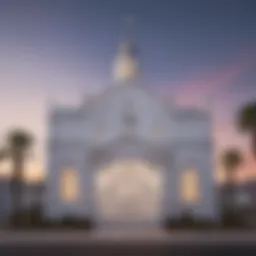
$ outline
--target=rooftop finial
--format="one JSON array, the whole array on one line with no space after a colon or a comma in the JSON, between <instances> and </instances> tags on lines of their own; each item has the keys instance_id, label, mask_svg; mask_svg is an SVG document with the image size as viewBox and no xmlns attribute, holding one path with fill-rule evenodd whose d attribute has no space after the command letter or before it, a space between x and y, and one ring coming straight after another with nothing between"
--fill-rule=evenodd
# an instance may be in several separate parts
<instances>
[{"instance_id":1,"label":"rooftop finial","mask_svg":"<svg viewBox=\"0 0 256 256\"><path fill-rule=\"evenodd\" d=\"M119 82L124 82L129 81L137 77L138 71L138 64L136 59L136 55L135 48L133 43L134 23L135 19L131 16L130 16L126 18L126 32L125 39L121 44L119 49L118 54L115 59L114 68L114 79Z\"/></svg>"}]
</instances>

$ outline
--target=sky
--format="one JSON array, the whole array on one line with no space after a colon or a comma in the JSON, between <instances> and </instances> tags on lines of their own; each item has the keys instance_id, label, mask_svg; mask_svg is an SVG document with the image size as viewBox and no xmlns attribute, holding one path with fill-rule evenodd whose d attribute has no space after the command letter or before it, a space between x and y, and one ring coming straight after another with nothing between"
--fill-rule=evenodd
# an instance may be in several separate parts
<instances>
[{"instance_id":1,"label":"sky","mask_svg":"<svg viewBox=\"0 0 256 256\"><path fill-rule=\"evenodd\" d=\"M254 176L256 177L255 165L250 156L248 145L249 138L238 131L236 125L236 113L244 103L256 99L256 73L256 35L255 31L256 17L256 2L247 0L172 0L32 0L0 0L0 7L0 129L0 137L3 146L6 133L13 127L22 127L32 132L37 139L34 149L33 159L28 176L32 179L37 177L40 171L45 171L45 149L47 133L47 114L50 102L73 104L81 99L81 95L88 96L111 84L113 59L116 53L118 45L124 36L124 19L129 16L133 16L136 22L135 31L135 41L138 48L143 86L153 89L168 101L175 96L177 103L184 105L193 105L210 106L213 112L215 145L218 157L227 147L239 147L244 151L246 160L239 173L241 180Z\"/></svg>"}]
</instances>

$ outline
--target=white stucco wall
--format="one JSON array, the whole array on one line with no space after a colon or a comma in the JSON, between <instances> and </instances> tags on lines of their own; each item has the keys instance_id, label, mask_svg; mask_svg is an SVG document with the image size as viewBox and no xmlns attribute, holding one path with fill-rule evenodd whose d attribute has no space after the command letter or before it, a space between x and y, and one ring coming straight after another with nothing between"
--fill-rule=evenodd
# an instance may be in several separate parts
<instances>
[{"instance_id":1,"label":"white stucco wall","mask_svg":"<svg viewBox=\"0 0 256 256\"><path fill-rule=\"evenodd\" d=\"M115 87L105 92L88 105L75 109L66 109L56 108L51 111L49 119L49 131L48 170L46 206L50 217L58 218L67 214L72 214L82 217L94 214L93 209L92 186L93 174L85 161L87 153L91 146L97 144L106 144L122 136L124 132L122 121L123 115L130 103L136 117L136 124L133 135L151 143L167 143L173 156L172 163L166 171L165 188L166 192L163 203L163 217L167 215L175 217L181 213L184 207L179 197L179 179L183 169L193 167L199 172L202 198L199 202L191 207L197 217L213 218L217 216L216 200L214 191L213 164L213 153L211 137L211 122L208 113L197 110L168 109L151 95L135 87L129 87L119 88ZM77 201L69 205L63 202L60 197L59 180L61 169L66 166L73 166L79 176L79 189L80 195ZM159 128L161 132L156 132Z\"/></svg>"}]
</instances>

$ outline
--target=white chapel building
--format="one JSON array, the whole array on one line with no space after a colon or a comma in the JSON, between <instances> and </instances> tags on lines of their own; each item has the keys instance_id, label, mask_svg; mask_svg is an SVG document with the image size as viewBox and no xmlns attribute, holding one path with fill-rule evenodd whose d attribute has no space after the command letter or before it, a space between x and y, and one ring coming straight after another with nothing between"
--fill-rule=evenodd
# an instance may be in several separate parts
<instances>
[{"instance_id":1,"label":"white chapel building","mask_svg":"<svg viewBox=\"0 0 256 256\"><path fill-rule=\"evenodd\" d=\"M113 83L100 93L77 107L52 106L50 110L48 124L49 135L48 142L48 177L46 181L46 208L48 217L58 219L68 216L93 219L98 225L116 223L151 223L159 225L167 218L177 218L188 211L195 218L201 218L215 221L218 217L218 207L217 203L213 161L212 121L209 110L179 107L173 103L168 105L151 92L139 81L139 68L133 44L130 39L121 44L115 62Z\"/></svg>"}]
</instances>

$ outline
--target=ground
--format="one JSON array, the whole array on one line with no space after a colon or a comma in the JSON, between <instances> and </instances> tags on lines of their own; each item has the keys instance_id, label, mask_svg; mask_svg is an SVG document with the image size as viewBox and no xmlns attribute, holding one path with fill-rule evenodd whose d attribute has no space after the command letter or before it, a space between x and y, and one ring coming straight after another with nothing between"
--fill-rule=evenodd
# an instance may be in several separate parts
<instances>
[{"instance_id":1,"label":"ground","mask_svg":"<svg viewBox=\"0 0 256 256\"><path fill-rule=\"evenodd\" d=\"M122 243L139 242L158 243L165 244L163 243L173 244L185 242L191 244L201 243L212 244L235 243L237 244L246 242L247 243L256 243L256 232L239 232L233 231L225 232L209 231L211 232L191 231L175 231L167 233L167 232L160 230L152 230L148 229L140 230L111 230L105 229L103 230L98 230L90 232L78 231L56 231L52 232L46 231L6 231L0 232L0 245L13 244L44 244L53 243L51 244L61 243L65 244L72 243L82 244L107 243Z\"/></svg>"},{"instance_id":2,"label":"ground","mask_svg":"<svg viewBox=\"0 0 256 256\"><path fill-rule=\"evenodd\" d=\"M113 231L107 230L97 230L90 233L80 232L76 231L72 232L18 232L0 232L0 256L28 256L36 255L40 256L63 255L120 255L168 255L172 254L185 256L188 255L218 255L223 252L227 255L256 255L256 232L227 232L223 233L215 232L185 232L177 231L169 233L159 230L117 230Z\"/></svg>"}]
</instances>

